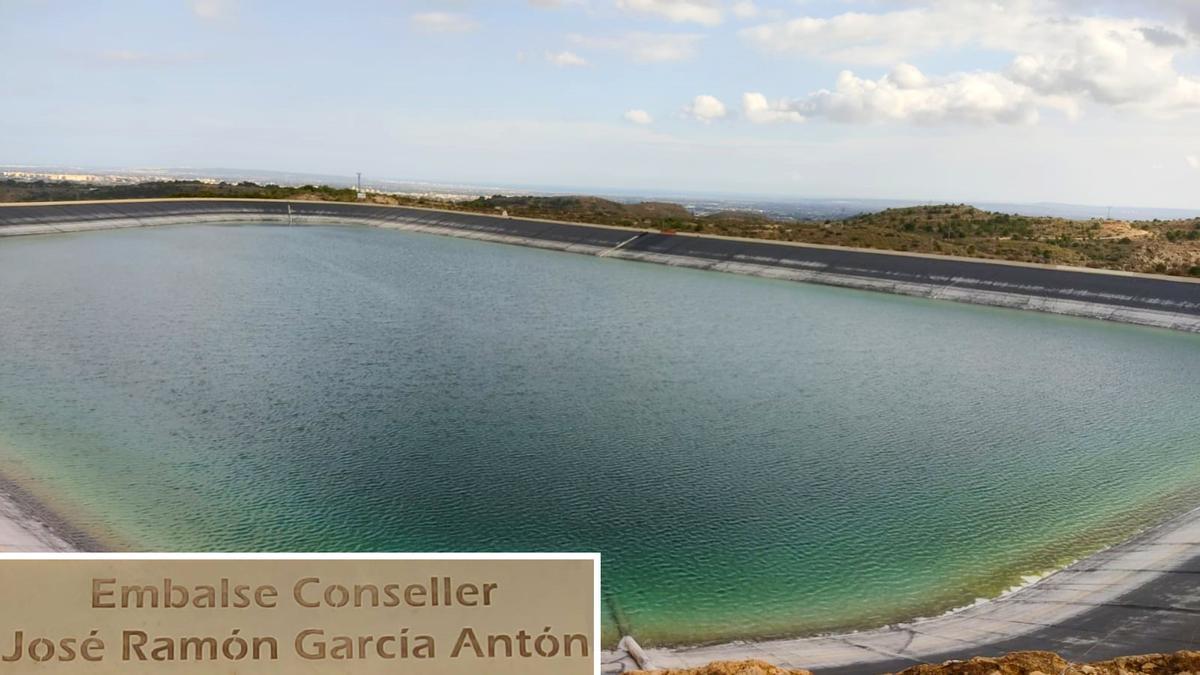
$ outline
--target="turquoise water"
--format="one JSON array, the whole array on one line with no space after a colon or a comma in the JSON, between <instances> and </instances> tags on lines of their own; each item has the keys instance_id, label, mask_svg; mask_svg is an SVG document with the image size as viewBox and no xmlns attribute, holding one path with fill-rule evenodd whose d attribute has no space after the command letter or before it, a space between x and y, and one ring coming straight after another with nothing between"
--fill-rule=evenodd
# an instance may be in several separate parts
<instances>
[{"instance_id":1,"label":"turquoise water","mask_svg":"<svg viewBox=\"0 0 1200 675\"><path fill-rule=\"evenodd\" d=\"M648 643L805 633L878 624L967 604L1118 540L1163 516L1200 504L1200 337L1075 319L835 289L375 229L193 226L0 239L0 467L80 526L121 547L167 550L602 551L608 638L618 620Z\"/></svg>"}]
</instances>

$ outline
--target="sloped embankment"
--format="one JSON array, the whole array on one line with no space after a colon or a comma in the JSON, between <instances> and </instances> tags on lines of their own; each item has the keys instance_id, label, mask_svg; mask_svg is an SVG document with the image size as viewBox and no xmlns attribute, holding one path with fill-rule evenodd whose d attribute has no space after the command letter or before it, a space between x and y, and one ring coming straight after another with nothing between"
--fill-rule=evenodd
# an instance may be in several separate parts
<instances>
[{"instance_id":1,"label":"sloped embankment","mask_svg":"<svg viewBox=\"0 0 1200 675\"><path fill-rule=\"evenodd\" d=\"M979 657L964 661L950 661L940 665L930 664L918 665L903 671L898 675L1176 675L1200 673L1200 652L1183 651L1175 653L1124 657L1111 660L1083 664L1069 662L1056 654L1048 652L1017 652L997 658ZM808 670L789 670L773 666L761 661L719 662L701 668L652 671L641 671L640 675L742 675L812 675Z\"/></svg>"}]
</instances>

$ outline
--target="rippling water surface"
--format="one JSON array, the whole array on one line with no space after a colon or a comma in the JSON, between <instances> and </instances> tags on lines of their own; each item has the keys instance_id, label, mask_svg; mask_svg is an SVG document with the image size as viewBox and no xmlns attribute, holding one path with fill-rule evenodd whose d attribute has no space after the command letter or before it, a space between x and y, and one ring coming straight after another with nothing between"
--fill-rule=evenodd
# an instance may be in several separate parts
<instances>
[{"instance_id":1,"label":"rippling water surface","mask_svg":"<svg viewBox=\"0 0 1200 675\"><path fill-rule=\"evenodd\" d=\"M608 637L618 621L650 643L812 632L877 624L968 603L1113 542L1165 515L1200 503L1200 337L1169 332L372 229L198 226L0 239L0 468L84 528L119 546L167 550L570 550L603 552Z\"/></svg>"}]
</instances>

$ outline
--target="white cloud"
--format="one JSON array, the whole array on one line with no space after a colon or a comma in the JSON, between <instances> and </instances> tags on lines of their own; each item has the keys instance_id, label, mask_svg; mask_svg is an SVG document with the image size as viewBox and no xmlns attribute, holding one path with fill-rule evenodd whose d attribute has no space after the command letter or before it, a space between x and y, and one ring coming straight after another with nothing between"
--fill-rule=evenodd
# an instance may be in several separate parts
<instances>
[{"instance_id":1,"label":"white cloud","mask_svg":"<svg viewBox=\"0 0 1200 675\"><path fill-rule=\"evenodd\" d=\"M1200 36L1200 3L1190 0L1159 0L1159 4L1164 4L1172 8L1176 11L1183 15L1190 30Z\"/></svg>"},{"instance_id":2,"label":"white cloud","mask_svg":"<svg viewBox=\"0 0 1200 675\"><path fill-rule=\"evenodd\" d=\"M653 123L653 118L647 111L639 109L632 109L625 112L623 116L624 119L632 123L640 125L648 125Z\"/></svg>"},{"instance_id":3,"label":"white cloud","mask_svg":"<svg viewBox=\"0 0 1200 675\"><path fill-rule=\"evenodd\" d=\"M478 23L468 15L460 13L444 12L427 12L414 14L410 17L410 21L414 28L424 32L435 33L463 33L472 31L478 28Z\"/></svg>"},{"instance_id":4,"label":"white cloud","mask_svg":"<svg viewBox=\"0 0 1200 675\"><path fill-rule=\"evenodd\" d=\"M600 37L594 36L572 35L568 36L569 41L580 48L610 50L621 53L627 58L638 63L675 62L689 60L696 55L699 42L703 39L703 35L676 33L648 33L636 32L617 36Z\"/></svg>"},{"instance_id":5,"label":"white cloud","mask_svg":"<svg viewBox=\"0 0 1200 675\"><path fill-rule=\"evenodd\" d=\"M714 0L617 0L616 4L619 9L641 14L654 15L675 22L692 22L710 26L716 25L722 22L722 11L719 4Z\"/></svg>"},{"instance_id":6,"label":"white cloud","mask_svg":"<svg viewBox=\"0 0 1200 675\"><path fill-rule=\"evenodd\" d=\"M1036 52L1018 55L1007 71L1010 78L1043 94L1082 95L1104 104L1126 104L1147 102L1175 88L1180 76L1172 65L1178 45L1163 47L1143 31L1122 22L1086 20L1063 32L1063 43L1058 46L1042 45Z\"/></svg>"},{"instance_id":7,"label":"white cloud","mask_svg":"<svg viewBox=\"0 0 1200 675\"><path fill-rule=\"evenodd\" d=\"M757 124L762 124L780 122L802 122L806 119L803 114L791 108L791 104L785 101L770 103L762 93L743 93L742 106L743 114L750 121Z\"/></svg>"},{"instance_id":8,"label":"white cloud","mask_svg":"<svg viewBox=\"0 0 1200 675\"><path fill-rule=\"evenodd\" d=\"M1200 112L1200 79L1180 76L1175 85L1160 102L1158 111L1167 116L1175 114Z\"/></svg>"},{"instance_id":9,"label":"white cloud","mask_svg":"<svg viewBox=\"0 0 1200 675\"><path fill-rule=\"evenodd\" d=\"M194 14L198 17L204 19L218 19L227 15L233 8L233 0L191 0L191 7Z\"/></svg>"},{"instance_id":10,"label":"white cloud","mask_svg":"<svg viewBox=\"0 0 1200 675\"><path fill-rule=\"evenodd\" d=\"M1190 31L1200 35L1200 3L1195 0L1138 0L1137 7L1143 10L1160 10L1173 17L1183 22ZM1063 9L1082 9L1086 11L1094 10L1096 6L1096 0L1056 0ZM1122 4L1129 0L1121 0ZM1130 2L1130 7L1135 3Z\"/></svg>"},{"instance_id":11,"label":"white cloud","mask_svg":"<svg viewBox=\"0 0 1200 675\"><path fill-rule=\"evenodd\" d=\"M756 4L751 0L742 0L732 5L731 11L738 19L751 19L756 17L760 14L760 10Z\"/></svg>"},{"instance_id":12,"label":"white cloud","mask_svg":"<svg viewBox=\"0 0 1200 675\"><path fill-rule=\"evenodd\" d=\"M841 73L834 88L817 91L800 100L770 104L762 94L747 94L743 101L747 116L753 122L795 121L818 117L845 123L902 122L931 124L944 122L990 124L1035 124L1039 119L1039 99L1028 89L998 74L985 72L964 73L942 78L929 78L911 65L903 64L877 80L862 79L848 70Z\"/></svg>"},{"instance_id":13,"label":"white cloud","mask_svg":"<svg viewBox=\"0 0 1200 675\"><path fill-rule=\"evenodd\" d=\"M921 6L911 6L876 14L849 12L826 18L808 17L766 23L739 31L743 39L770 53L810 56L836 62L892 66L914 56L948 48L968 47L1011 54L1011 64L999 71L952 75L939 78L935 87L908 87L929 93L940 91L948 97L998 92L1017 107L1010 112L1018 119L1032 119L1027 106L1058 108L1075 117L1086 103L1137 109L1156 114L1174 114L1200 110L1200 78L1178 72L1177 58L1193 49L1184 25L1165 25L1145 19L1063 13L1068 5L1082 0L994 0L990 2L953 2L949 0L928 0ZM901 65L870 97L877 102L890 86L900 86L906 73ZM913 68L907 75L921 74Z\"/></svg>"},{"instance_id":14,"label":"white cloud","mask_svg":"<svg viewBox=\"0 0 1200 675\"><path fill-rule=\"evenodd\" d=\"M548 62L559 67L583 67L589 65L585 59L572 52L566 50L558 52L546 52L545 57Z\"/></svg>"},{"instance_id":15,"label":"white cloud","mask_svg":"<svg viewBox=\"0 0 1200 675\"><path fill-rule=\"evenodd\" d=\"M694 98L692 103L684 107L684 112L690 116L698 120L706 123L724 118L728 115L728 111L725 105L718 99L710 95L699 95Z\"/></svg>"},{"instance_id":16,"label":"white cloud","mask_svg":"<svg viewBox=\"0 0 1200 675\"><path fill-rule=\"evenodd\" d=\"M1194 155L1189 155L1185 157L1185 160L1192 169L1196 169L1200 170L1200 156Z\"/></svg>"},{"instance_id":17,"label":"white cloud","mask_svg":"<svg viewBox=\"0 0 1200 675\"><path fill-rule=\"evenodd\" d=\"M836 62L881 65L894 63L912 55L944 47L954 47L966 43L974 29L962 16L966 11L951 4L940 11L923 8L913 8L875 14L851 12L827 18L804 17L767 23L743 29L739 33L742 38L764 51L781 54L797 54L821 58ZM987 3L962 3L962 5L982 6ZM981 16L973 16L970 21L987 19ZM987 11L978 9L971 13L978 15Z\"/></svg>"}]
</instances>

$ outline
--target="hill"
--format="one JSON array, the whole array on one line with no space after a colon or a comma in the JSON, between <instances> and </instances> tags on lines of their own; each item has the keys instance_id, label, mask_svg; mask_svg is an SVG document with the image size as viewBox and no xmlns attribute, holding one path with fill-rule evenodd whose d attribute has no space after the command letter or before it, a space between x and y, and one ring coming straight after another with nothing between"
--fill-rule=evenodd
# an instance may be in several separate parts
<instances>
[{"instance_id":1,"label":"hill","mask_svg":"<svg viewBox=\"0 0 1200 675\"><path fill-rule=\"evenodd\" d=\"M369 203L416 206L588 223L808 243L1110 269L1134 272L1200 277L1200 219L1167 221L1073 220L1049 217L1032 217L990 212L962 204L898 208L836 220L775 220L753 212L726 211L698 217L679 204L657 202L625 203L588 196L491 196L456 202L394 194L368 193ZM148 182L134 185L96 186L79 183L0 181L0 202L138 198L217 197L345 201L357 201L355 190L313 185L287 187L250 183L213 183L194 181Z\"/></svg>"}]
</instances>

